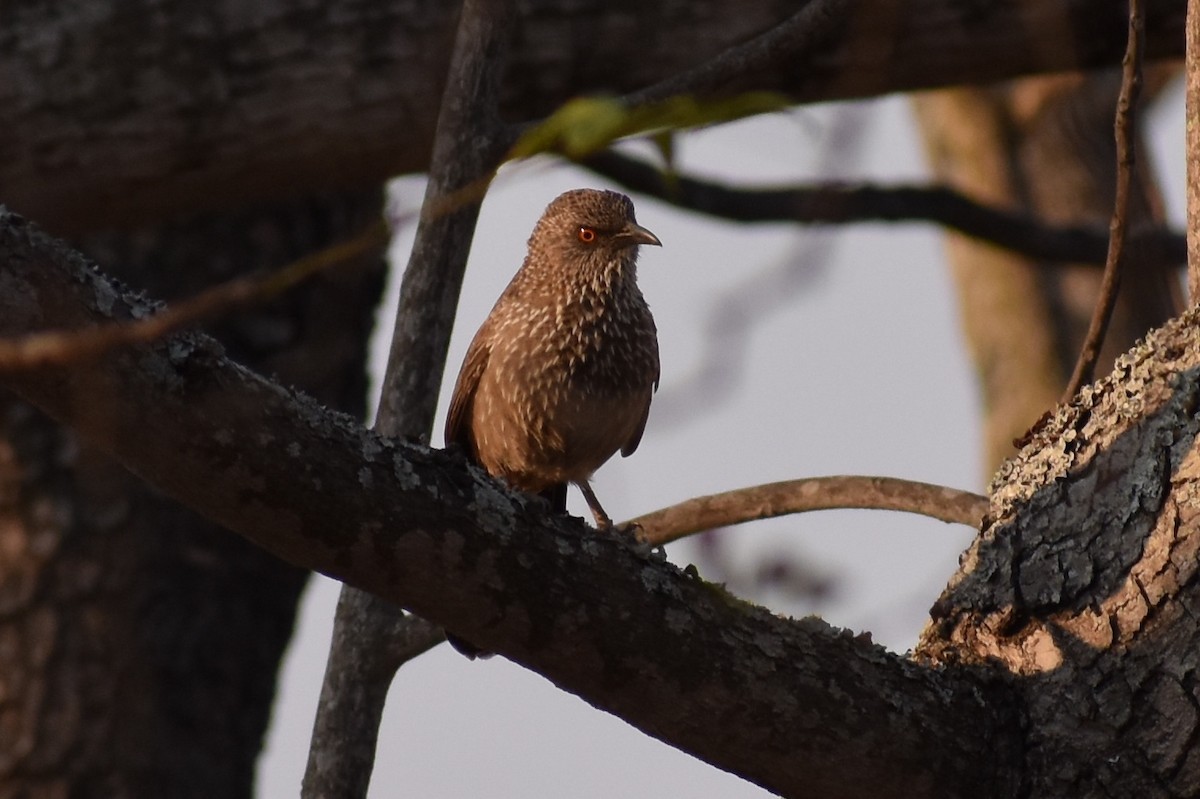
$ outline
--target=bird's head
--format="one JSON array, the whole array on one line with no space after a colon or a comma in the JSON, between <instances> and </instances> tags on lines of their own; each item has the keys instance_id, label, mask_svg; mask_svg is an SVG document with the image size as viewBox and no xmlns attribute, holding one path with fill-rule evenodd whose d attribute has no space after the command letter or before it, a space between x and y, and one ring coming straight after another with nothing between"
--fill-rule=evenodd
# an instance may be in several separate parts
<instances>
[{"instance_id":1,"label":"bird's head","mask_svg":"<svg viewBox=\"0 0 1200 799\"><path fill-rule=\"evenodd\" d=\"M636 257L637 246L643 244L661 246L660 240L649 230L637 224L632 201L625 195L610 191L590 189L577 189L562 194L550 203L535 228L529 242L530 255L546 255L553 263L606 264L631 261Z\"/></svg>"}]
</instances>

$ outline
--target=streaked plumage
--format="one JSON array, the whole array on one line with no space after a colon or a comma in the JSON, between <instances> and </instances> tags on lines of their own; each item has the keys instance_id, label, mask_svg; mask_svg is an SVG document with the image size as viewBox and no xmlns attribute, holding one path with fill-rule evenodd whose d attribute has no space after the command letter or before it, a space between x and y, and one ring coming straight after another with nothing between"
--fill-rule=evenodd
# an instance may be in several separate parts
<instances>
[{"instance_id":1,"label":"streaked plumage","mask_svg":"<svg viewBox=\"0 0 1200 799\"><path fill-rule=\"evenodd\" d=\"M530 237L525 261L493 308L471 343L455 388L446 427L446 442L461 444L482 467L520 490L543 493L565 501L565 483L575 483L583 490L600 528L612 524L587 485L593 472L619 450L627 456L637 448L644 431L652 395L660 379L656 325L635 280L638 244L660 244L656 236L636 224L631 200L615 192L581 189L561 194L547 208Z\"/></svg>"}]
</instances>

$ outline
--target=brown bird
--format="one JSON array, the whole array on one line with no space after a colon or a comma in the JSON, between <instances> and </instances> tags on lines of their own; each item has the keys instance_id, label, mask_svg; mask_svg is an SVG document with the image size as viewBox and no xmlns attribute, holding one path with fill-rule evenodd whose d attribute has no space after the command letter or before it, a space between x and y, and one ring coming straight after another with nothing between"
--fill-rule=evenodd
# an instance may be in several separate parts
<instances>
[{"instance_id":1,"label":"brown bird","mask_svg":"<svg viewBox=\"0 0 1200 799\"><path fill-rule=\"evenodd\" d=\"M462 445L472 459L516 489L543 494L564 512L567 482L579 486L601 530L613 526L588 483L594 471L617 452L628 457L641 441L660 368L655 322L635 279L639 244L662 246L655 234L637 224L631 199L617 192L581 189L560 194L545 210L528 241L528 255L472 341L455 386L445 430L446 442Z\"/></svg>"}]
</instances>

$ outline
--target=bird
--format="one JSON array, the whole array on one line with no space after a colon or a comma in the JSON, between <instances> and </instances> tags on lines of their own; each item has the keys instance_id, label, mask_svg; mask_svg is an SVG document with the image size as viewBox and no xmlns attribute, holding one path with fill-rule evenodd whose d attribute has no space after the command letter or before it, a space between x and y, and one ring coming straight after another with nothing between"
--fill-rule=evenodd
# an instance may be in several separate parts
<instances>
[{"instance_id":1,"label":"bird","mask_svg":"<svg viewBox=\"0 0 1200 799\"><path fill-rule=\"evenodd\" d=\"M579 487L600 530L611 531L614 525L589 484L593 473L618 451L628 457L640 444L661 372L656 324L637 282L637 260L641 245L662 246L657 236L637 223L632 200L618 192L585 188L565 192L549 203L529 237L526 257L472 340L455 384L445 428L446 443L462 446L470 459L515 489L545 496L557 511L565 512L567 483Z\"/></svg>"}]
</instances>

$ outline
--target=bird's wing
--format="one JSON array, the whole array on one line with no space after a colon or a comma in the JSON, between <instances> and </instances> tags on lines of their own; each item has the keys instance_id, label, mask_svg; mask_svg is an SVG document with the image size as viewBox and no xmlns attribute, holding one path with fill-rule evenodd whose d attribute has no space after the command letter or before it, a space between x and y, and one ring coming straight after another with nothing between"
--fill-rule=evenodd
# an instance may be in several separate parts
<instances>
[{"instance_id":1,"label":"bird's wing","mask_svg":"<svg viewBox=\"0 0 1200 799\"><path fill-rule=\"evenodd\" d=\"M648 417L650 402L650 396L648 393L639 421L634 431L628 440L621 448L621 453L623 457L627 457L633 453L637 448L643 435Z\"/></svg>"},{"instance_id":2,"label":"bird's wing","mask_svg":"<svg viewBox=\"0 0 1200 799\"><path fill-rule=\"evenodd\" d=\"M660 372L656 366L652 390L646 392L644 403L638 423L630 437L621 449L622 457L628 457L637 449L644 433L653 394L658 388Z\"/></svg>"},{"instance_id":3,"label":"bird's wing","mask_svg":"<svg viewBox=\"0 0 1200 799\"><path fill-rule=\"evenodd\" d=\"M492 352L486 323L477 333L469 348L455 386L450 405L445 428L445 444L457 443L467 449L472 458L476 457L469 433L471 410L477 389Z\"/></svg>"}]
</instances>

